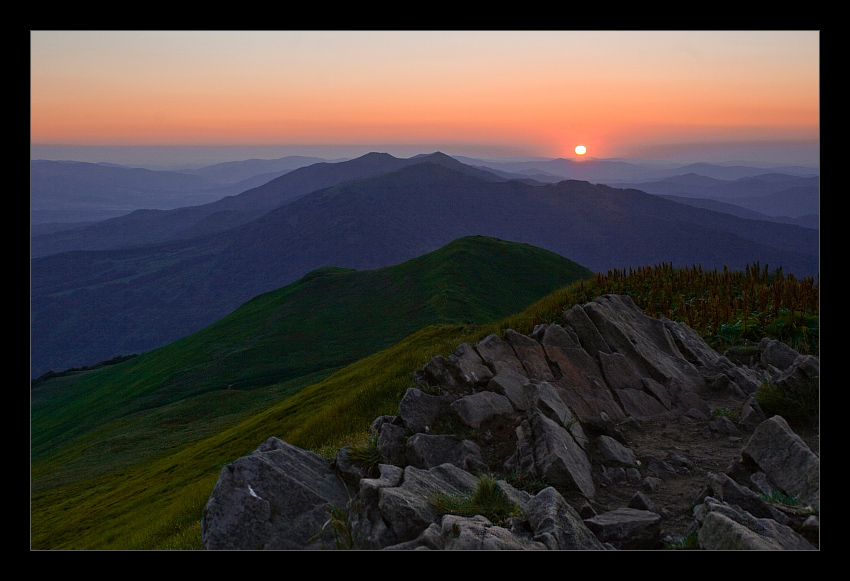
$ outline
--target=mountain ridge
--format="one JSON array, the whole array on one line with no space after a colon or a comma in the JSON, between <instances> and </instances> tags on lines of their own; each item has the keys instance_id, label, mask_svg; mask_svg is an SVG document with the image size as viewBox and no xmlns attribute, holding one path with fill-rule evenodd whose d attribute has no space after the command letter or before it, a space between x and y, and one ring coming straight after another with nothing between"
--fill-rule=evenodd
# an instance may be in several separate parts
<instances>
[{"instance_id":1,"label":"mountain ridge","mask_svg":"<svg viewBox=\"0 0 850 581\"><path fill-rule=\"evenodd\" d=\"M353 160L338 163L322 162L292 170L261 185L201 205L187 206L167 210L143 209L89 225L36 235L31 238L31 257L39 257L71 250L102 250L186 239L222 231L252 221L266 212L316 190L325 188L349 180L388 172L405 166L430 160L459 168L462 164L440 152L409 159L396 158L387 153L371 152ZM483 179L503 179L484 170L463 166Z\"/></svg>"}]
</instances>

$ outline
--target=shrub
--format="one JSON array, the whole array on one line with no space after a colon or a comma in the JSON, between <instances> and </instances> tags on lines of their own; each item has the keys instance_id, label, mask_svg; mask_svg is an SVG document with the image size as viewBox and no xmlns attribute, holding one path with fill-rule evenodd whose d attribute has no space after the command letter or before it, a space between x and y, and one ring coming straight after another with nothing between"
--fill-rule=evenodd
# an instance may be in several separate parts
<instances>
[{"instance_id":1,"label":"shrub","mask_svg":"<svg viewBox=\"0 0 850 581\"><path fill-rule=\"evenodd\" d=\"M763 383L756 392L756 399L766 416L780 415L792 426L808 426L817 423L819 416L819 397L806 398L789 396L779 388L768 383Z\"/></svg>"}]
</instances>

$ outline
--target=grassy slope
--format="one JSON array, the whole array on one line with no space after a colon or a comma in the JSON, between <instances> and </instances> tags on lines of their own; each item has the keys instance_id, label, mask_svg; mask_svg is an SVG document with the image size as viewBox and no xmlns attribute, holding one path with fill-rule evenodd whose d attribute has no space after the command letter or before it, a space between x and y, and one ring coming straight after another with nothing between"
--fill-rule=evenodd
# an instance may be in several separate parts
<instances>
[{"instance_id":1,"label":"grassy slope","mask_svg":"<svg viewBox=\"0 0 850 581\"><path fill-rule=\"evenodd\" d=\"M221 321L192 336L119 365L44 382L32 390L32 548L197 548L200 507L209 495L222 465L250 452L268 436L275 435L309 449L328 449L360 436L377 414L392 413L403 391L412 384L412 373L437 353L451 354L459 342L483 338L484 330L454 323L484 323L506 316L557 287L590 275L589 271L551 253L527 246L481 237L463 238L433 253L395 267L359 273L340 269L322 269L281 290L261 295Z\"/></svg>"}]
</instances>

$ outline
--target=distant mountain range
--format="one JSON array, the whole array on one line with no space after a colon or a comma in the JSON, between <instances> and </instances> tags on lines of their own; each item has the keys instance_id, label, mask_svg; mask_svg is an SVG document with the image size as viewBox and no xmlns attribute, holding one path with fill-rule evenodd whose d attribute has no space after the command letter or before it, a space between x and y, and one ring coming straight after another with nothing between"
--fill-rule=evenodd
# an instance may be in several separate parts
<instances>
[{"instance_id":1,"label":"distant mountain range","mask_svg":"<svg viewBox=\"0 0 850 581\"><path fill-rule=\"evenodd\" d=\"M165 210L205 204L264 184L279 176L304 166L328 161L322 158L299 156L289 156L277 159L253 159L221 163L201 168L169 171L127 167L114 164L67 161L33 160L31 164L30 204L33 233L38 234L58 229L55 225L48 227L38 226L52 223L65 224L103 220L128 214L138 209Z\"/></svg>"},{"instance_id":2,"label":"distant mountain range","mask_svg":"<svg viewBox=\"0 0 850 581\"><path fill-rule=\"evenodd\" d=\"M469 165L532 177L541 181L560 181L564 179L575 179L607 184L657 181L672 177L688 174L693 174L720 180L735 180L769 173L784 174L801 177L817 176L819 172L817 167L786 165L772 167L768 170L760 166L711 164L707 163L681 164L658 162L634 162L589 158L573 160L563 158L505 162L456 156L458 160Z\"/></svg>"},{"instance_id":3,"label":"distant mountain range","mask_svg":"<svg viewBox=\"0 0 850 581\"><path fill-rule=\"evenodd\" d=\"M672 201L748 219L781 223L790 224L813 229L819 229L820 223L820 214L807 214L796 217L784 216L769 216L756 211L747 209L739 205L731 203L719 201L715 199L698 198L670 195L661 195L662 198Z\"/></svg>"},{"instance_id":4,"label":"distant mountain range","mask_svg":"<svg viewBox=\"0 0 850 581\"><path fill-rule=\"evenodd\" d=\"M259 187L205 206L154 213L136 212L117 222L112 220L84 228L96 248L125 241L129 247L59 253L37 257L35 239L31 264L32 376L48 371L92 364L115 356L150 350L196 331L227 315L250 298L293 282L314 269L330 266L358 270L381 268L421 256L465 236L480 235L529 244L554 252L594 271L667 262L677 266L700 264L705 268L742 269L756 260L801 276L818 274L819 239L817 230L743 218L678 203L634 189L622 189L575 180L543 185L508 179L439 153L404 159L374 153L347 162L314 164L288 173ZM154 243L141 244L147 226Z\"/></svg>"},{"instance_id":5,"label":"distant mountain range","mask_svg":"<svg viewBox=\"0 0 850 581\"><path fill-rule=\"evenodd\" d=\"M625 187L636 188L652 194L682 198L695 198L710 199L727 203L771 217L781 217L797 218L805 216L819 215L819 177L801 177L784 174L772 173L745 177L732 180L721 180L692 173L667 178L660 181L617 184L617 187Z\"/></svg>"},{"instance_id":6,"label":"distant mountain range","mask_svg":"<svg viewBox=\"0 0 850 581\"><path fill-rule=\"evenodd\" d=\"M420 158L400 159L387 154L371 153L354 160L336 163L320 162L296 169L251 188L243 188L245 179L229 189L237 188L240 194L218 198L212 202L166 210L140 209L122 216L94 223L84 224L77 228L41 228L31 237L31 256L35 257L73 250L100 250L192 238L223 231L256 219L268 211L316 190L354 179L394 170L420 161ZM443 161L487 180L505 181L496 175L464 165L447 156L442 156ZM215 165L198 173L219 175ZM259 170L258 164L248 163L249 167Z\"/></svg>"}]
</instances>

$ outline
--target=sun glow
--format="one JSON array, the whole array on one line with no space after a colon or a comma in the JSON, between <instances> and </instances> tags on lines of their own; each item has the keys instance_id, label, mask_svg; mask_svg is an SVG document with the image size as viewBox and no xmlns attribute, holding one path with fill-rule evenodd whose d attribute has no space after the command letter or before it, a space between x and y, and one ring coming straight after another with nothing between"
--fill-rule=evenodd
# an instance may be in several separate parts
<instances>
[{"instance_id":1,"label":"sun glow","mask_svg":"<svg viewBox=\"0 0 850 581\"><path fill-rule=\"evenodd\" d=\"M575 153L580 156L581 156L585 155L587 150L585 146L581 145L577 145L575 149Z\"/></svg>"}]
</instances>

